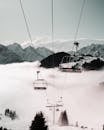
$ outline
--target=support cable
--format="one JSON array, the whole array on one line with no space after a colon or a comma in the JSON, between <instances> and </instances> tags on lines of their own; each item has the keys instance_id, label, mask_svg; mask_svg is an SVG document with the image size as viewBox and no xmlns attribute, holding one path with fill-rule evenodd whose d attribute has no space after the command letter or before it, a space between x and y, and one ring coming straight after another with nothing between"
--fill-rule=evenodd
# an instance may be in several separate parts
<instances>
[{"instance_id":1,"label":"support cable","mask_svg":"<svg viewBox=\"0 0 104 130\"><path fill-rule=\"evenodd\" d=\"M54 2L55 1L51 0L51 38L52 46L52 50L54 53ZM54 59L54 55L53 53L52 59L52 66L53 68L55 64L54 61L55 63Z\"/></svg>"},{"instance_id":2,"label":"support cable","mask_svg":"<svg viewBox=\"0 0 104 130\"><path fill-rule=\"evenodd\" d=\"M31 44L32 44L32 38L29 27L26 17L26 15L23 7L22 0L18 0L20 1L20 4L22 12L24 19L27 31Z\"/></svg>"},{"instance_id":3,"label":"support cable","mask_svg":"<svg viewBox=\"0 0 104 130\"><path fill-rule=\"evenodd\" d=\"M87 0L83 0L83 1L80 12L78 23L75 34L74 39L74 44L72 49L72 51L75 45L76 47L76 51L78 46L79 46L78 42L76 42L79 31L79 29L82 17L85 4L85 1Z\"/></svg>"},{"instance_id":4,"label":"support cable","mask_svg":"<svg viewBox=\"0 0 104 130\"><path fill-rule=\"evenodd\" d=\"M20 1L20 4L22 12L24 19L27 31L31 44L33 44L32 39L32 38L29 27L26 17L26 15L23 7L22 0L18 0ZM39 55L44 58L45 57L36 51L35 54L36 52L38 56Z\"/></svg>"},{"instance_id":5,"label":"support cable","mask_svg":"<svg viewBox=\"0 0 104 130\"><path fill-rule=\"evenodd\" d=\"M53 16L53 3L54 5L53 0L51 2L52 9L51 7L51 21L52 19L51 24L51 31L52 35L51 38L53 44L54 38L54 32L53 23L54 25Z\"/></svg>"},{"instance_id":6,"label":"support cable","mask_svg":"<svg viewBox=\"0 0 104 130\"><path fill-rule=\"evenodd\" d=\"M82 17L85 4L85 1L87 0L83 0L83 1L81 9L79 18L78 23L75 34L74 39L74 43L76 41L78 34L81 21Z\"/></svg>"}]
</instances>

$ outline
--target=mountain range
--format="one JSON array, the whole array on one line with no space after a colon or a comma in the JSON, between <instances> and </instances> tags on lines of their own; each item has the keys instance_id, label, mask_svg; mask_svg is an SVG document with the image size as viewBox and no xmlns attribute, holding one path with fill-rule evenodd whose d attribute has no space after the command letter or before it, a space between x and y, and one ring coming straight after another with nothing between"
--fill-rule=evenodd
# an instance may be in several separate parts
<instances>
[{"instance_id":1,"label":"mountain range","mask_svg":"<svg viewBox=\"0 0 104 130\"><path fill-rule=\"evenodd\" d=\"M9 46L0 45L0 64L4 64L11 63L19 62L28 61L28 62L37 61L37 60L39 61L52 54L53 54L53 52L43 47L40 47L36 49L33 47L29 46L23 49L18 43L13 43L15 44L7 45Z\"/></svg>"},{"instance_id":2,"label":"mountain range","mask_svg":"<svg viewBox=\"0 0 104 130\"><path fill-rule=\"evenodd\" d=\"M48 41L50 40L45 41L44 39L44 41L38 40L38 44L36 41L32 44L27 42L28 43L23 43L20 45L24 48L28 47L29 46L35 47L36 48L40 47L44 47L48 49L53 51L54 52L62 52L62 51L66 52L70 51L74 51L75 49L73 45L74 41L72 40L55 40L54 42ZM80 49L86 46L90 46L92 44L104 44L104 40L99 40L85 39L80 39L76 40L80 43L79 45L79 49Z\"/></svg>"},{"instance_id":3,"label":"mountain range","mask_svg":"<svg viewBox=\"0 0 104 130\"><path fill-rule=\"evenodd\" d=\"M36 60L41 61L47 57L53 54L54 52L49 49L50 43L48 46L48 42L46 47L39 46L41 47L34 48L34 46L29 46L29 45L25 48L19 44L17 43L13 43L15 44L11 44L6 46L0 44L0 64L5 64L10 63L29 61L28 62L38 61ZM88 45L87 42L89 41L87 41L82 45L87 45L83 47L78 50L77 53L79 53L79 54L84 56L85 55L89 55L91 56L104 58L104 46L103 41L101 41L97 42L97 40L94 44L94 41L92 41L93 44L89 43ZM67 53L71 54L72 52L68 46L68 43L66 42L67 43L63 43L64 48L68 48L63 51L63 52L67 52ZM58 43L53 47L56 47L57 51L60 52L61 52L62 43ZM101 44L95 44L96 43L103 43Z\"/></svg>"}]
</instances>

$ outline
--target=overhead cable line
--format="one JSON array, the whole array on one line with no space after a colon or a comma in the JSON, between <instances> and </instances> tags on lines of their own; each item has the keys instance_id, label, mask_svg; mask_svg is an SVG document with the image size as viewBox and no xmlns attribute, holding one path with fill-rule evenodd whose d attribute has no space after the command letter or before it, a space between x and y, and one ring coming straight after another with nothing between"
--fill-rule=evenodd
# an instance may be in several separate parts
<instances>
[{"instance_id":1,"label":"overhead cable line","mask_svg":"<svg viewBox=\"0 0 104 130\"><path fill-rule=\"evenodd\" d=\"M20 2L21 9L23 14L24 19L27 31L31 44L33 44L32 39L32 38L29 27L26 17L26 15L23 7L22 0L19 0ZM36 51L35 54L36 52L38 56L39 55L44 58L44 56Z\"/></svg>"},{"instance_id":2,"label":"overhead cable line","mask_svg":"<svg viewBox=\"0 0 104 130\"><path fill-rule=\"evenodd\" d=\"M55 1L51 0L51 38L52 46L52 50L54 53L54 2ZM54 61L55 63L54 59L54 55L53 53L52 59L52 64L53 68L55 64Z\"/></svg>"},{"instance_id":3,"label":"overhead cable line","mask_svg":"<svg viewBox=\"0 0 104 130\"><path fill-rule=\"evenodd\" d=\"M77 27L76 30L74 38L74 43L76 41L78 34L81 21L82 17L85 4L85 1L87 0L83 0L82 6L80 12L80 14Z\"/></svg>"},{"instance_id":4,"label":"overhead cable line","mask_svg":"<svg viewBox=\"0 0 104 130\"><path fill-rule=\"evenodd\" d=\"M23 7L22 0L18 0L20 1L20 4L22 12L24 19L27 31L31 44L32 42L32 38L29 27L26 17L26 15Z\"/></svg>"},{"instance_id":5,"label":"overhead cable line","mask_svg":"<svg viewBox=\"0 0 104 130\"><path fill-rule=\"evenodd\" d=\"M52 5L51 10L51 21L52 19L51 24L51 32L52 33L51 36L52 34L51 38L53 44L54 38L54 32L53 23L54 25L53 16L53 3L54 5L53 0L51 0L51 7Z\"/></svg>"},{"instance_id":6,"label":"overhead cable line","mask_svg":"<svg viewBox=\"0 0 104 130\"><path fill-rule=\"evenodd\" d=\"M76 29L74 37L74 41L72 49L73 52L74 46L76 46L76 52L79 46L79 42L77 42L77 38L79 31L79 29L82 17L85 4L85 1L87 0L83 0L82 5L80 11L80 13L77 26Z\"/></svg>"}]
</instances>

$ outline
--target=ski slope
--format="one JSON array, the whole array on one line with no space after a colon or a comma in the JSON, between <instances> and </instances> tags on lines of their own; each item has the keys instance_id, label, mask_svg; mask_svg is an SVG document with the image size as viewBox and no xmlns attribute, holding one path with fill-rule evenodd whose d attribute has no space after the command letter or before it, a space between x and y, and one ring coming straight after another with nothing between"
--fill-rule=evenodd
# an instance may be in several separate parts
<instances>
[{"instance_id":1,"label":"ski slope","mask_svg":"<svg viewBox=\"0 0 104 130\"><path fill-rule=\"evenodd\" d=\"M70 125L76 126L75 125L76 121L78 121L79 125L80 126L84 125L90 129L92 128L98 130L102 129L102 126L104 122L104 86L98 84L104 81L104 72L103 70L99 71L88 71L80 73L69 73L61 72L57 69L59 68L51 69L46 69L38 67L39 63L37 62L30 63L24 62L25 63L20 63L4 65L0 65L0 114L2 114L2 118L0 121L0 125L9 129L16 130L29 130L29 127L36 113L36 112L43 111L50 129L53 130L65 130L69 129L74 130L79 130L83 128L78 127L78 128L70 126L66 127L59 127L57 123L60 113L62 110L66 110L67 112ZM44 78L48 83L47 90L45 91L38 90L34 90L33 82L36 80L36 71L40 71L41 72L39 76L40 78ZM52 104L56 104L60 99L61 96L62 98L64 106L59 109L61 110L56 112L55 120L55 124L54 127L52 123L53 117L53 112L46 107L48 103ZM12 121L12 120L4 116L4 111L7 107L8 108L12 110L15 110L18 116L18 119Z\"/></svg>"}]
</instances>

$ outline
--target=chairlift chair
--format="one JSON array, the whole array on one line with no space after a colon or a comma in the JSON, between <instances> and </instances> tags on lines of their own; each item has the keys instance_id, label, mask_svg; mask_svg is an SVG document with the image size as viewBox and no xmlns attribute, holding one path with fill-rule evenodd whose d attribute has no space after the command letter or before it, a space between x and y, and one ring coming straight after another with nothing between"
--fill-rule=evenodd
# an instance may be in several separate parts
<instances>
[{"instance_id":1,"label":"chairlift chair","mask_svg":"<svg viewBox=\"0 0 104 130\"><path fill-rule=\"evenodd\" d=\"M37 90L46 90L48 85L46 81L47 80L42 79L38 79L34 81L33 86L34 84L34 89Z\"/></svg>"},{"instance_id":2,"label":"chairlift chair","mask_svg":"<svg viewBox=\"0 0 104 130\"><path fill-rule=\"evenodd\" d=\"M35 72L37 73L37 79L34 81L33 86L34 84L34 89L37 90L46 90L48 85L48 84L45 79L43 79L39 78L39 75L40 71Z\"/></svg>"},{"instance_id":3,"label":"chairlift chair","mask_svg":"<svg viewBox=\"0 0 104 130\"><path fill-rule=\"evenodd\" d=\"M39 79L35 80L34 84L33 82L34 88L36 90L46 90L47 89L47 85L48 85L46 81L43 79Z\"/></svg>"}]
</instances>

